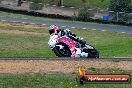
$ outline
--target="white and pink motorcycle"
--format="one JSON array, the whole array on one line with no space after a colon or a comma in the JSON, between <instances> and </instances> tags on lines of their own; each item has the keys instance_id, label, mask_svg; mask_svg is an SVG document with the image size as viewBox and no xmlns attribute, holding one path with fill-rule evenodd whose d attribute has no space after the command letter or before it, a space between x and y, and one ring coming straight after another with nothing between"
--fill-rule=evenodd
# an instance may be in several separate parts
<instances>
[{"instance_id":1,"label":"white and pink motorcycle","mask_svg":"<svg viewBox=\"0 0 132 88\"><path fill-rule=\"evenodd\" d=\"M88 58L99 58L99 52L92 46L88 44L84 44L86 45L82 47L80 43L69 38L70 37L64 36L60 36L56 33L52 33L50 36L48 43L50 48L53 50L56 55L56 56L61 57L66 57L81 58L79 57Z\"/></svg>"}]
</instances>

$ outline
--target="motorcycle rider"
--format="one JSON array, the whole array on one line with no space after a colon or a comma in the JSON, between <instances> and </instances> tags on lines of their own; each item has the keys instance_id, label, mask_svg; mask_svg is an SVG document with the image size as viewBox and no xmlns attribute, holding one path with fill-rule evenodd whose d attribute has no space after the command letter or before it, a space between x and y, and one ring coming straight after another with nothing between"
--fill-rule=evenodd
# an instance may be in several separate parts
<instances>
[{"instance_id":1,"label":"motorcycle rider","mask_svg":"<svg viewBox=\"0 0 132 88\"><path fill-rule=\"evenodd\" d=\"M76 36L77 35L73 33L68 29L59 29L58 26L54 25L51 25L49 29L51 29L49 31L50 35L54 33L60 36L66 36L75 41L79 42L81 45L81 47L85 47L86 41L82 41L84 40L80 37ZM81 48L77 47L76 48L76 56L74 56L78 58L79 57L85 57L83 56L87 57L88 55L88 53L86 53L79 49Z\"/></svg>"},{"instance_id":2,"label":"motorcycle rider","mask_svg":"<svg viewBox=\"0 0 132 88\"><path fill-rule=\"evenodd\" d=\"M51 36L52 33L55 33L61 36L66 36L75 41L79 42L82 46L82 47L85 46L86 42L87 41L83 41L83 38L76 36L77 35L73 33L68 29L59 29L58 26L54 25L51 25L50 28L49 32Z\"/></svg>"}]
</instances>

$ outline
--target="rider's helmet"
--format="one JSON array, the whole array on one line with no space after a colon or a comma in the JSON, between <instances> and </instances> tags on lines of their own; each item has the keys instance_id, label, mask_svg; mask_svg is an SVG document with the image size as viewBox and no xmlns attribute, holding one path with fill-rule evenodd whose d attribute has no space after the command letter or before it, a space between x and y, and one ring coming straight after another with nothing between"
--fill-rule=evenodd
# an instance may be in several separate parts
<instances>
[{"instance_id":1,"label":"rider's helmet","mask_svg":"<svg viewBox=\"0 0 132 88\"><path fill-rule=\"evenodd\" d=\"M49 32L50 34L55 33L57 33L58 28L59 27L55 25L51 25L49 28Z\"/></svg>"}]
</instances>

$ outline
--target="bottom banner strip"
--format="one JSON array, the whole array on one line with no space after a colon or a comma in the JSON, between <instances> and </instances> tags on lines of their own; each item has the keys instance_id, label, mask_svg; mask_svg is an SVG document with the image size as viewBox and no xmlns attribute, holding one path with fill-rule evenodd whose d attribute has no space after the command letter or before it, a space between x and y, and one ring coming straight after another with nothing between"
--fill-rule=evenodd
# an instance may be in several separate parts
<instances>
[{"instance_id":1,"label":"bottom banner strip","mask_svg":"<svg viewBox=\"0 0 132 88\"><path fill-rule=\"evenodd\" d=\"M117 74L113 75L108 75L104 74L106 75L81 75L77 77L77 80L79 84L88 83L129 83L131 81L130 76L131 75L121 75Z\"/></svg>"}]
</instances>

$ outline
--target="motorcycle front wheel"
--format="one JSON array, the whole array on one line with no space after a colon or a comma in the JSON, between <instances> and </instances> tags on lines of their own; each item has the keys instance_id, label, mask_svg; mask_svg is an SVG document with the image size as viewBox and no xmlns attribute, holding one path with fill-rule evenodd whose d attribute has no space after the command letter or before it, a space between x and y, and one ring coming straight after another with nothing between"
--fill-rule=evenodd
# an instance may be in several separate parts
<instances>
[{"instance_id":1,"label":"motorcycle front wheel","mask_svg":"<svg viewBox=\"0 0 132 88\"><path fill-rule=\"evenodd\" d=\"M56 45L53 49L53 50L56 55L56 56L61 57L71 57L71 52L68 46L64 44L60 43L56 44Z\"/></svg>"}]
</instances>

